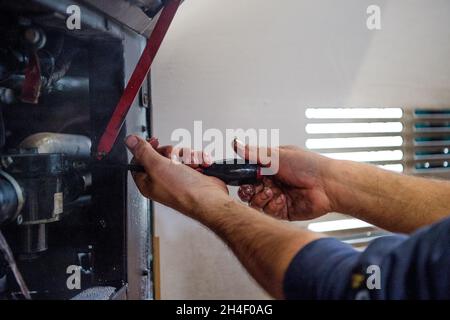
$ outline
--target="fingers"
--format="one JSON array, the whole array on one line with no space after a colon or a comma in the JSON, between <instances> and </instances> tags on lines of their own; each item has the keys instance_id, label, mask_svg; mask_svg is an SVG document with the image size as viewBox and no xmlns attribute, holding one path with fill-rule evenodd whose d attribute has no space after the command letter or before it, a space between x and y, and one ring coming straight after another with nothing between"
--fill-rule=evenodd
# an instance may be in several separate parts
<instances>
[{"instance_id":1,"label":"fingers","mask_svg":"<svg viewBox=\"0 0 450 320\"><path fill-rule=\"evenodd\" d=\"M281 219L287 219L288 206L287 205L287 197L280 188L276 185L272 179L265 178L262 184L256 185L245 185L240 187L238 194L241 200L249 203L250 206L257 210L261 210L274 217Z\"/></svg>"},{"instance_id":2,"label":"fingers","mask_svg":"<svg viewBox=\"0 0 450 320\"><path fill-rule=\"evenodd\" d=\"M151 146L155 149L157 149L159 145L159 141L158 138L154 137L150 137L152 138L147 139L147 142L151 144Z\"/></svg>"},{"instance_id":3,"label":"fingers","mask_svg":"<svg viewBox=\"0 0 450 320\"><path fill-rule=\"evenodd\" d=\"M238 195L243 202L250 202L251 200L255 194L260 192L264 189L264 185L263 184L259 184L257 185L245 185L241 186L238 190Z\"/></svg>"},{"instance_id":4,"label":"fingers","mask_svg":"<svg viewBox=\"0 0 450 320\"><path fill-rule=\"evenodd\" d=\"M132 175L137 187L138 187L139 191L145 196L147 196L148 190L148 189L151 185L149 182L151 181L150 177L146 173L136 172L132 172Z\"/></svg>"},{"instance_id":5,"label":"fingers","mask_svg":"<svg viewBox=\"0 0 450 320\"><path fill-rule=\"evenodd\" d=\"M286 198L284 194L281 194L276 197L275 197L264 207L263 211L268 214L277 218L282 219L286 219L287 217L287 203Z\"/></svg>"},{"instance_id":6,"label":"fingers","mask_svg":"<svg viewBox=\"0 0 450 320\"><path fill-rule=\"evenodd\" d=\"M250 206L258 210L260 210L264 208L272 199L274 195L274 194L271 188L265 187L264 187L262 191L255 194L255 195L251 200L249 204L250 204Z\"/></svg>"},{"instance_id":7,"label":"fingers","mask_svg":"<svg viewBox=\"0 0 450 320\"><path fill-rule=\"evenodd\" d=\"M153 137L147 140L148 144L139 144L146 141L136 136L132 135L126 139L126 144L135 157L135 162L136 160L139 164L145 157L149 162L151 154L153 157L157 154L177 162L182 163L192 168L196 169L209 167L213 162L211 157L208 153L201 151L194 151L188 148L176 148L170 145L159 147L159 143L158 139ZM135 138L138 142L134 148ZM138 157L135 153L139 153Z\"/></svg>"},{"instance_id":8,"label":"fingers","mask_svg":"<svg viewBox=\"0 0 450 320\"><path fill-rule=\"evenodd\" d=\"M126 145L130 151L133 155L137 162L144 166L147 172L148 172L159 162L165 159L155 150L153 146L157 145L157 141L154 140L150 142L148 142L141 138L134 135L129 135L125 141Z\"/></svg>"},{"instance_id":9,"label":"fingers","mask_svg":"<svg viewBox=\"0 0 450 320\"><path fill-rule=\"evenodd\" d=\"M242 185L238 190L238 195L241 200L241 201L246 202L250 202L250 201L255 194L255 186L251 185Z\"/></svg>"},{"instance_id":10,"label":"fingers","mask_svg":"<svg viewBox=\"0 0 450 320\"><path fill-rule=\"evenodd\" d=\"M170 159L184 164L192 168L196 169L202 167L207 167L212 164L212 160L209 154L205 152L201 151L194 151L188 148L177 148L170 146L164 146L157 149L158 152L165 157Z\"/></svg>"},{"instance_id":11,"label":"fingers","mask_svg":"<svg viewBox=\"0 0 450 320\"><path fill-rule=\"evenodd\" d=\"M270 161L272 150L271 148L252 146L248 145L244 145L241 141L236 138L233 142L233 148L236 153L241 157L248 160L252 163L256 163L262 166L270 166Z\"/></svg>"},{"instance_id":12,"label":"fingers","mask_svg":"<svg viewBox=\"0 0 450 320\"><path fill-rule=\"evenodd\" d=\"M250 201L250 205L255 208L261 210L271 201L280 194L281 194L281 190L276 186L272 180L268 178L264 178L260 187L255 189L255 194Z\"/></svg>"},{"instance_id":13,"label":"fingers","mask_svg":"<svg viewBox=\"0 0 450 320\"><path fill-rule=\"evenodd\" d=\"M185 149L183 152L183 163L193 168L207 167L211 165L212 163L212 159L208 153L201 151L194 151L189 149Z\"/></svg>"}]
</instances>

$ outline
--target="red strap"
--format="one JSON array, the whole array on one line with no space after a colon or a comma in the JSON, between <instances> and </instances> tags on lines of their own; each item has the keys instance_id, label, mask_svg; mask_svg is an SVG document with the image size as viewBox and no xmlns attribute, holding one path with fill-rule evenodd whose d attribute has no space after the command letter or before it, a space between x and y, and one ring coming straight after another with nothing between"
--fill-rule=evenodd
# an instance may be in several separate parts
<instances>
[{"instance_id":1,"label":"red strap","mask_svg":"<svg viewBox=\"0 0 450 320\"><path fill-rule=\"evenodd\" d=\"M128 112L139 90L149 71L153 61L182 0L171 0L163 9L155 27L149 39L138 63L124 91L120 100L117 105L104 133L101 138L97 150L97 158L101 159L110 152L115 142L124 123Z\"/></svg>"},{"instance_id":2,"label":"red strap","mask_svg":"<svg viewBox=\"0 0 450 320\"><path fill-rule=\"evenodd\" d=\"M25 71L25 79L23 84L20 98L22 102L33 104L37 104L39 97L42 83L41 78L41 71L39 58L36 51L33 51L29 57L29 61Z\"/></svg>"}]
</instances>

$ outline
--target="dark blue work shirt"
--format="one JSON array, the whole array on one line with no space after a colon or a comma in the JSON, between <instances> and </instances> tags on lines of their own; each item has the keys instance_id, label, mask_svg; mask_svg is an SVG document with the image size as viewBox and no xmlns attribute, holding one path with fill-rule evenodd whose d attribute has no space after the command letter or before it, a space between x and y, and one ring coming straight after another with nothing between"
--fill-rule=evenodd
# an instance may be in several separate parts
<instances>
[{"instance_id":1,"label":"dark blue work shirt","mask_svg":"<svg viewBox=\"0 0 450 320\"><path fill-rule=\"evenodd\" d=\"M450 299L450 217L429 227L422 228L410 236L397 235L378 238L369 245L364 252L358 252L350 246L332 238L323 238L312 242L299 251L291 263L286 273L284 281L284 290L286 299L441 299Z\"/></svg>"}]
</instances>

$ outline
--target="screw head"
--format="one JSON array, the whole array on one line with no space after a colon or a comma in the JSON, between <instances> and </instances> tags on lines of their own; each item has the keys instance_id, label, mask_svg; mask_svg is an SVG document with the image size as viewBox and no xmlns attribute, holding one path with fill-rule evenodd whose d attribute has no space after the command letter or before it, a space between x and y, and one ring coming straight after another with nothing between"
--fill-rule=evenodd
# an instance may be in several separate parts
<instances>
[{"instance_id":1,"label":"screw head","mask_svg":"<svg viewBox=\"0 0 450 320\"><path fill-rule=\"evenodd\" d=\"M13 158L9 156L4 156L6 157L1 157L1 160L0 160L2 167L6 169L7 168L14 162Z\"/></svg>"}]
</instances>

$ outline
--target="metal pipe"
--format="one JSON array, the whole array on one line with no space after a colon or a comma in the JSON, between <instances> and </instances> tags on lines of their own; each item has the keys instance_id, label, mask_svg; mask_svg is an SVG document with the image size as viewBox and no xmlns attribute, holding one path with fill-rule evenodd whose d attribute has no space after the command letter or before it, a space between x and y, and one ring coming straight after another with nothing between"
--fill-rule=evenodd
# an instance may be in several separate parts
<instances>
[{"instance_id":1,"label":"metal pipe","mask_svg":"<svg viewBox=\"0 0 450 320\"><path fill-rule=\"evenodd\" d=\"M87 136L77 135L43 132L45 133L40 133L34 134L28 137L20 143L19 147L25 149L36 149L38 153L42 154L57 153L62 153L69 156L82 157L89 157L91 153L91 140Z\"/></svg>"},{"instance_id":2,"label":"metal pipe","mask_svg":"<svg viewBox=\"0 0 450 320\"><path fill-rule=\"evenodd\" d=\"M32 259L36 257L38 253L48 250L47 239L47 233L46 224L42 223L43 224L35 224L23 226L19 231L21 240L21 244L20 248L21 258L28 259Z\"/></svg>"},{"instance_id":3,"label":"metal pipe","mask_svg":"<svg viewBox=\"0 0 450 320\"><path fill-rule=\"evenodd\" d=\"M30 300L31 298L30 292L18 268L10 248L8 244L1 231L0 229L0 253L4 253L3 254L11 269L16 280L25 299Z\"/></svg>"}]
</instances>

